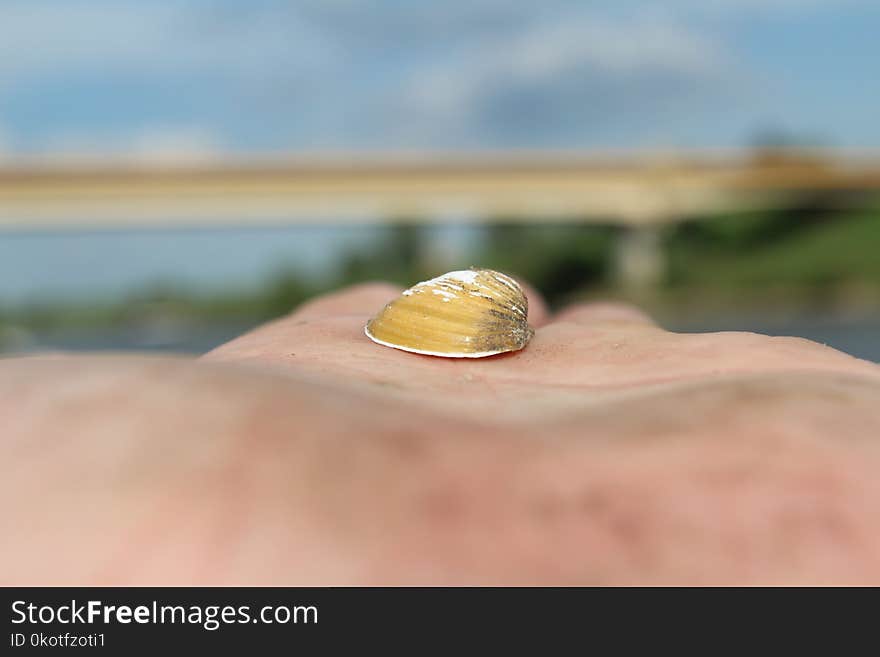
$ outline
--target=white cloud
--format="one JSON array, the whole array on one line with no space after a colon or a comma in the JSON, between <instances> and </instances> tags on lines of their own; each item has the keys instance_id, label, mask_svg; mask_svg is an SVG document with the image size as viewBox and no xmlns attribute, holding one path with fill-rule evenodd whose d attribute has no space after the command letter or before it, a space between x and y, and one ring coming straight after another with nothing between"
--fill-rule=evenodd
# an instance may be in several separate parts
<instances>
[{"instance_id":1,"label":"white cloud","mask_svg":"<svg viewBox=\"0 0 880 657\"><path fill-rule=\"evenodd\" d=\"M481 146L524 135L536 143L548 136L589 143L584 131L602 131L604 126L661 126L671 112L712 119L704 105L739 94L725 111L754 106L762 94L749 89L750 80L761 80L766 72L751 68L730 27L776 13L838 7L832 0L619 0L589 3L566 0L448 0L441 2L326 0L271 2L100 0L0 0L0 108L22 150L41 150L51 144L67 151L147 153L183 151L210 153L218 142L243 148L340 147ZM50 117L43 102L44 94L72 112ZM140 104L120 95L122 87L147 100ZM142 136L157 125L171 137ZM871 0L838 0L841 6L867 5ZM117 131L112 137L101 134L105 121Z\"/></svg>"},{"instance_id":2,"label":"white cloud","mask_svg":"<svg viewBox=\"0 0 880 657\"><path fill-rule=\"evenodd\" d=\"M0 163L10 157L11 153L11 149L9 145L7 134L2 125L0 125Z\"/></svg>"},{"instance_id":3,"label":"white cloud","mask_svg":"<svg viewBox=\"0 0 880 657\"><path fill-rule=\"evenodd\" d=\"M659 98L678 92L684 86L708 88L732 76L735 69L724 52L716 44L684 26L662 18L642 17L633 21L614 21L581 15L574 21L571 16L551 22L530 24L515 36L501 40L477 43L464 57L439 62L415 75L400 100L401 114L422 115L426 129L433 125L448 130L450 123L481 128L481 113L495 114L482 119L503 133L503 119L492 109L506 104L512 110L507 118L515 122L527 114L532 114L531 129L553 131L554 125L541 125L542 116L550 121L580 113L586 119L602 119L602 111L612 115L625 112L627 103L642 102L646 111L652 111L652 95ZM658 85L645 84L652 79L661 80ZM522 105L517 117L516 103Z\"/></svg>"},{"instance_id":4,"label":"white cloud","mask_svg":"<svg viewBox=\"0 0 880 657\"><path fill-rule=\"evenodd\" d=\"M212 131L200 126L155 125L124 134L105 134L65 132L49 134L39 151L30 154L37 159L49 156L53 159L81 162L109 159L130 162L172 164L204 162L219 159L225 151L222 139Z\"/></svg>"},{"instance_id":5,"label":"white cloud","mask_svg":"<svg viewBox=\"0 0 880 657\"><path fill-rule=\"evenodd\" d=\"M775 10L801 10L825 7L870 6L874 0L714 0L714 2L708 2L697 0L683 0L687 5L707 9L718 9L730 11L757 10L763 13Z\"/></svg>"},{"instance_id":6,"label":"white cloud","mask_svg":"<svg viewBox=\"0 0 880 657\"><path fill-rule=\"evenodd\" d=\"M144 61L161 49L161 41L157 43L156 35L169 32L175 13L167 7L145 3L135 10L131 7L107 2L83 4L19 2L6 3L0 10L0 65L8 72L32 73L85 64L106 64L111 66L134 60Z\"/></svg>"},{"instance_id":7,"label":"white cloud","mask_svg":"<svg viewBox=\"0 0 880 657\"><path fill-rule=\"evenodd\" d=\"M135 136L131 142L130 155L133 159L140 161L168 163L206 161L219 158L223 151L222 142L213 132L202 127L183 127L161 126L146 129Z\"/></svg>"},{"instance_id":8,"label":"white cloud","mask_svg":"<svg viewBox=\"0 0 880 657\"><path fill-rule=\"evenodd\" d=\"M564 21L530 30L512 44L509 58L505 58L509 69L513 71L519 70L526 76L554 74L577 63L586 63L597 68L611 72L628 73L641 70L675 70L684 73L700 73L711 71L719 62L720 58L716 48L712 43L681 26L657 21L613 22L592 20L581 23Z\"/></svg>"},{"instance_id":9,"label":"white cloud","mask_svg":"<svg viewBox=\"0 0 880 657\"><path fill-rule=\"evenodd\" d=\"M796 11L804 11L828 8L837 9L859 7L869 7L874 4L874 0L668 0L661 5L664 10L672 12L685 11L706 14L741 14L745 13L767 15L773 13ZM640 10L657 9L656 4L650 0L618 0L617 4L626 8L636 8Z\"/></svg>"},{"instance_id":10,"label":"white cloud","mask_svg":"<svg viewBox=\"0 0 880 657\"><path fill-rule=\"evenodd\" d=\"M280 13L250 12L230 16L200 1L183 7L163 3L101 0L85 3L14 0L0 5L0 73L9 79L38 74L63 74L77 69L92 71L132 70L170 73L196 70L229 73L258 73L283 61L291 69L313 65L317 59L331 60L335 54L329 42L303 22L295 10Z\"/></svg>"}]
</instances>

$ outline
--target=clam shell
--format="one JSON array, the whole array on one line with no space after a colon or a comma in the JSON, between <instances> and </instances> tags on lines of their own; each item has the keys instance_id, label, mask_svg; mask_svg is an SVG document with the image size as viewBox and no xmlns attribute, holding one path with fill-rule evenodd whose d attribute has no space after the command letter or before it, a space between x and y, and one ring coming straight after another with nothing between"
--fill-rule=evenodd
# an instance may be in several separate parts
<instances>
[{"instance_id":1,"label":"clam shell","mask_svg":"<svg viewBox=\"0 0 880 657\"><path fill-rule=\"evenodd\" d=\"M420 354L445 357L478 358L523 349L535 333L527 323L528 301L521 287L509 276L493 270L473 268L469 270L454 271L413 286L383 308L365 327L365 335L378 344Z\"/></svg>"}]
</instances>

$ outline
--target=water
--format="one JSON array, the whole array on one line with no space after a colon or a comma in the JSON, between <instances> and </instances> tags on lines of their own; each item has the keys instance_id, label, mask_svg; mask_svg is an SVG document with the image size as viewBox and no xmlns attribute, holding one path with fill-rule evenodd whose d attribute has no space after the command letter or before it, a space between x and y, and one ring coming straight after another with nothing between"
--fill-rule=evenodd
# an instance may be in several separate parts
<instances>
[{"instance_id":1,"label":"water","mask_svg":"<svg viewBox=\"0 0 880 657\"><path fill-rule=\"evenodd\" d=\"M732 317L674 323L667 323L666 327L671 330L687 332L732 331L749 331L777 336L792 336L804 338L827 345L857 357L880 363L880 315L865 317L844 318L814 315L772 320L758 317Z\"/></svg>"},{"instance_id":2,"label":"water","mask_svg":"<svg viewBox=\"0 0 880 657\"><path fill-rule=\"evenodd\" d=\"M353 225L315 225L148 229L102 230L76 230L49 232L0 231L0 306L16 306L37 301L112 301L124 298L133 291L148 289L158 284L171 283L173 288L201 294L216 294L225 290L257 291L278 272L292 272L303 278L322 280L336 272L349 254L374 252L377 246L388 241L390 227L384 224L366 223ZM437 257L465 256L483 235L480 226L450 223L426 226L425 247Z\"/></svg>"}]
</instances>

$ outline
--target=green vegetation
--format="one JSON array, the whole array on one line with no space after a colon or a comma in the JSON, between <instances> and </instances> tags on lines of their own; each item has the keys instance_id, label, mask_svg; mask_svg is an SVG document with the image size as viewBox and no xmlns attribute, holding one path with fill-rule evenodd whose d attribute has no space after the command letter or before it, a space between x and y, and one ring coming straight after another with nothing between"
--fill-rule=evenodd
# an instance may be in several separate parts
<instances>
[{"instance_id":1,"label":"green vegetation","mask_svg":"<svg viewBox=\"0 0 880 657\"><path fill-rule=\"evenodd\" d=\"M488 230L487 248L478 261L485 266L515 273L531 282L543 292L551 303L557 303L578 290L603 287L609 284L613 270L613 257L614 237L619 229L605 226L551 225L528 226L527 225L493 224Z\"/></svg>"},{"instance_id":2,"label":"green vegetation","mask_svg":"<svg viewBox=\"0 0 880 657\"><path fill-rule=\"evenodd\" d=\"M771 285L806 286L825 286L852 281L859 281L880 284L880 209L872 209L847 217L832 216L800 226L791 226L784 233L773 234L780 220L771 216L726 217L712 222L703 222L702 235L697 239L686 225L670 239L671 281L677 285L707 284L728 287L753 287Z\"/></svg>"}]
</instances>

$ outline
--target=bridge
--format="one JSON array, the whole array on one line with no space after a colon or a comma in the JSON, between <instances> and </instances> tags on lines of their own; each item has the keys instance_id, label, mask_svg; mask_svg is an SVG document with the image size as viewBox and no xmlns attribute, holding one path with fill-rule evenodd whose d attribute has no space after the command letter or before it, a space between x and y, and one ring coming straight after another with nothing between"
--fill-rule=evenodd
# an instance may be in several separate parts
<instances>
[{"instance_id":1,"label":"bridge","mask_svg":"<svg viewBox=\"0 0 880 657\"><path fill-rule=\"evenodd\" d=\"M290 224L365 222L508 221L564 221L623 225L618 260L624 279L651 281L663 267L657 239L659 227L685 217L760 208L790 208L819 193L846 202L863 194L880 192L880 153L846 153L827 150L764 150L748 152L630 153L517 152L422 154L348 154L195 162L20 162L0 166L0 230L16 230Z\"/></svg>"}]
</instances>

